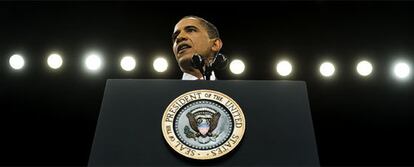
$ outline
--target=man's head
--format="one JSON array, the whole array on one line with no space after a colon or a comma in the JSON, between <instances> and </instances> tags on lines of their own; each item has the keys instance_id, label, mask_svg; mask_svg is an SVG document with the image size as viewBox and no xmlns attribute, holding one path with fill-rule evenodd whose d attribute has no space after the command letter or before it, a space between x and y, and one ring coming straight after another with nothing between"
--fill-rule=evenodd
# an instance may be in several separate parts
<instances>
[{"instance_id":1,"label":"man's head","mask_svg":"<svg viewBox=\"0 0 414 167\"><path fill-rule=\"evenodd\" d=\"M212 60L214 55L219 52L223 44L219 36L218 30L214 25L207 21L202 18L195 16L185 16L175 25L174 30L172 37L173 47L173 51L177 61L180 67L183 72L192 71L191 63L191 59L193 55L197 53L201 55L208 60Z\"/></svg>"}]
</instances>

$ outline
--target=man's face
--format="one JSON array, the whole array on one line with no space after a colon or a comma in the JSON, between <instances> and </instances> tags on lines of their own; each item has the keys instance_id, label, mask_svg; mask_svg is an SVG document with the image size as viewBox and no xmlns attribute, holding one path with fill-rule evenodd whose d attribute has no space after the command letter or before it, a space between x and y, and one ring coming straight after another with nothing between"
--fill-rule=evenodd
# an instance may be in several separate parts
<instances>
[{"instance_id":1,"label":"man's face","mask_svg":"<svg viewBox=\"0 0 414 167\"><path fill-rule=\"evenodd\" d=\"M186 18L179 21L174 28L174 32L172 36L173 44L173 51L180 68L191 67L191 61L192 57L196 52L204 57L209 57L213 54L212 49L213 40L209 38L208 33L204 26L201 25L200 21L194 18Z\"/></svg>"}]
</instances>

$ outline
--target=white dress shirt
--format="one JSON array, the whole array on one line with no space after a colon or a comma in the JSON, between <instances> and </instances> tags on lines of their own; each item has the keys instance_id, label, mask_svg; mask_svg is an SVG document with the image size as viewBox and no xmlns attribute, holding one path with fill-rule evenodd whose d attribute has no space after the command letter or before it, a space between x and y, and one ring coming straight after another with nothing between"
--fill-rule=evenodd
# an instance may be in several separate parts
<instances>
[{"instance_id":1,"label":"white dress shirt","mask_svg":"<svg viewBox=\"0 0 414 167\"><path fill-rule=\"evenodd\" d=\"M204 78L197 78L197 77L192 75L188 73L183 73L182 80L204 80ZM216 78L213 70L212 72L212 76L211 74L210 80L216 80Z\"/></svg>"}]
</instances>

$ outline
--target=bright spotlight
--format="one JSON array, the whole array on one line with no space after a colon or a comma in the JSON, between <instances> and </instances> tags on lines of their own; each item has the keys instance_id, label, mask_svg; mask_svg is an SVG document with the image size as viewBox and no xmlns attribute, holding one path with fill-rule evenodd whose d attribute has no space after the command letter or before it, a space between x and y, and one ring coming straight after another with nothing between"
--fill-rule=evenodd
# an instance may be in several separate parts
<instances>
[{"instance_id":1,"label":"bright spotlight","mask_svg":"<svg viewBox=\"0 0 414 167\"><path fill-rule=\"evenodd\" d=\"M55 69L57 69L61 67L63 63L62 57L58 54L53 54L49 55L49 56L47 60L47 62L50 68Z\"/></svg>"},{"instance_id":2,"label":"bright spotlight","mask_svg":"<svg viewBox=\"0 0 414 167\"><path fill-rule=\"evenodd\" d=\"M230 69L233 74L238 74L236 75L243 73L245 69L245 65L244 64L241 60L236 59L234 60L230 63Z\"/></svg>"},{"instance_id":3,"label":"bright spotlight","mask_svg":"<svg viewBox=\"0 0 414 167\"><path fill-rule=\"evenodd\" d=\"M96 71L96 70L100 69L102 63L101 58L101 56L99 54L95 53L90 53L87 57L85 61L85 64L87 69L92 71Z\"/></svg>"},{"instance_id":4,"label":"bright spotlight","mask_svg":"<svg viewBox=\"0 0 414 167\"><path fill-rule=\"evenodd\" d=\"M22 69L24 67L25 63L24 59L21 55L15 54L14 55L10 57L9 62L10 65L13 69L18 70Z\"/></svg>"},{"instance_id":5,"label":"bright spotlight","mask_svg":"<svg viewBox=\"0 0 414 167\"><path fill-rule=\"evenodd\" d=\"M168 63L166 59L164 58L158 58L156 59L155 59L153 63L153 67L155 70L155 71L159 72L163 72L167 70L168 66Z\"/></svg>"},{"instance_id":6,"label":"bright spotlight","mask_svg":"<svg viewBox=\"0 0 414 167\"><path fill-rule=\"evenodd\" d=\"M401 79L405 79L409 76L410 72L410 67L407 63L403 62L401 62L397 63L394 67L394 73L397 78Z\"/></svg>"},{"instance_id":7,"label":"bright spotlight","mask_svg":"<svg viewBox=\"0 0 414 167\"><path fill-rule=\"evenodd\" d=\"M279 73L279 75L284 76L288 76L292 71L292 65L287 61L281 61L277 64L276 69L277 73Z\"/></svg>"},{"instance_id":8,"label":"bright spotlight","mask_svg":"<svg viewBox=\"0 0 414 167\"><path fill-rule=\"evenodd\" d=\"M365 61L362 61L358 63L356 68L358 73L362 76L367 76L371 74L373 69L372 64L370 62L363 60Z\"/></svg>"},{"instance_id":9,"label":"bright spotlight","mask_svg":"<svg viewBox=\"0 0 414 167\"><path fill-rule=\"evenodd\" d=\"M325 77L331 77L334 73L335 72L335 68L333 64L329 62L325 62L321 64L320 69L320 73Z\"/></svg>"},{"instance_id":10,"label":"bright spotlight","mask_svg":"<svg viewBox=\"0 0 414 167\"><path fill-rule=\"evenodd\" d=\"M120 63L122 69L126 71L133 71L131 70L135 69L136 65L136 63L135 59L131 56L127 56L123 57Z\"/></svg>"}]
</instances>

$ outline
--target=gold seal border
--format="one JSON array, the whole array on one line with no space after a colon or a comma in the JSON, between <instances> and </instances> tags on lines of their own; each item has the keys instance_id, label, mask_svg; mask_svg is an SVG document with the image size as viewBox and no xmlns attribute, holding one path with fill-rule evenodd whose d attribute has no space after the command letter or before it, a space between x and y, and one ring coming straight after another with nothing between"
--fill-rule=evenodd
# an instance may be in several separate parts
<instances>
[{"instance_id":1,"label":"gold seal border","mask_svg":"<svg viewBox=\"0 0 414 167\"><path fill-rule=\"evenodd\" d=\"M235 100L223 93L217 91L204 89L200 89L187 92L174 99L168 106L164 112L161 122L161 126L164 138L171 148L173 149L178 153L186 157L193 159L202 160L206 160L218 158L227 154L237 147L241 141L244 135L246 124L244 114L240 106L236 102ZM236 117L234 114L225 103L217 99L211 98L201 97L195 100L203 99L212 100L221 104L227 108L230 112L233 118L233 131L230 137L222 144L218 147L213 149L203 150L199 150L188 147L179 141L173 129L174 124L173 121L179 109L190 102L185 103L176 110L172 118L172 121L168 123L167 118L171 118L171 115L168 115L170 110L177 101L183 98L196 93L209 93L212 95L218 95L223 98L232 103L235 108L234 111L238 111ZM236 127L236 123L242 124L239 128ZM168 126L170 126L170 130L168 130Z\"/></svg>"}]
</instances>

